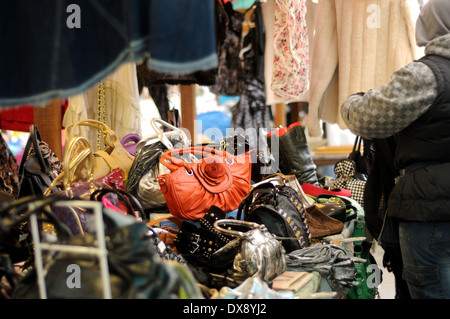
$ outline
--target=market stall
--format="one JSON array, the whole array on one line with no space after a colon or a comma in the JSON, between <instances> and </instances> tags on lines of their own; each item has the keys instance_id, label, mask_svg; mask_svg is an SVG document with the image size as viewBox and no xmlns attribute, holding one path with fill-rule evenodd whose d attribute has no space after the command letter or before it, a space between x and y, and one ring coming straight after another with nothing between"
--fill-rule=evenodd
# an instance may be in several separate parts
<instances>
[{"instance_id":1,"label":"market stall","mask_svg":"<svg viewBox=\"0 0 450 319\"><path fill-rule=\"evenodd\" d=\"M357 139L354 146L310 148L310 137L326 137L325 121L346 130L337 110L348 95L382 85L392 72L418 57L413 30L420 2L385 0L372 4L370 0L264 1L191 0L184 2L156 1L65 1L39 3L31 1L10 2L0 14L1 25L18 26L14 34L1 27L0 37L12 45L0 53L0 129L29 132L20 161L16 161L6 141L2 140L0 235L2 294L5 298L134 299L378 299L378 287L382 281L382 271L372 255L375 239L367 222L364 190L373 158L371 143ZM219 143L199 137L197 127L197 86L205 87L218 96L238 96L237 102L230 109L230 135L221 138ZM147 123L140 122L142 89L146 88L160 114ZM169 88L179 93L180 108L175 110L169 106ZM336 176L319 176L317 166L332 165ZM149 125L155 134L144 136L141 125ZM29 113L25 124L18 120L27 105Z\"/></svg>"}]
</instances>

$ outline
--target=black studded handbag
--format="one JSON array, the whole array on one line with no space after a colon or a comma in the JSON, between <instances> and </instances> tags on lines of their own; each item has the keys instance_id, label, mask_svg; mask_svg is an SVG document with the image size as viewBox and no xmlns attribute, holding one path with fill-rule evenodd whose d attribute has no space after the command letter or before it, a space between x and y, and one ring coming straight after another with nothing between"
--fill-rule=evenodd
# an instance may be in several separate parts
<instances>
[{"instance_id":1,"label":"black studded handbag","mask_svg":"<svg viewBox=\"0 0 450 319\"><path fill-rule=\"evenodd\" d=\"M244 200L242 201L237 213L237 219L240 220L242 215L245 221L255 222L266 226L268 231L280 238L285 249L286 253L309 246L311 237L309 227L307 222L305 208L298 192L290 186L274 184L271 182L263 182L254 187Z\"/></svg>"},{"instance_id":2,"label":"black studded handbag","mask_svg":"<svg viewBox=\"0 0 450 319\"><path fill-rule=\"evenodd\" d=\"M217 232L214 228L214 222L220 219L227 219L226 213L216 206L212 206L209 210L198 222L199 224L184 220L181 224L177 236L173 241L178 253L184 256L188 261L192 261L195 263L208 263L212 254L229 242L232 238Z\"/></svg>"}]
</instances>

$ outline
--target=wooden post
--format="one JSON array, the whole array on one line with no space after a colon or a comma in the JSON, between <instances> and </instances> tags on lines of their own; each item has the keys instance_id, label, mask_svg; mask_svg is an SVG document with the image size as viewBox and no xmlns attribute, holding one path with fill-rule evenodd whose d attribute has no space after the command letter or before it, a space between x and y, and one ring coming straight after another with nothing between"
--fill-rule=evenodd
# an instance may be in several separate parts
<instances>
[{"instance_id":1,"label":"wooden post","mask_svg":"<svg viewBox=\"0 0 450 319\"><path fill-rule=\"evenodd\" d=\"M191 138L191 143L195 144L198 142L196 138L196 132L195 121L197 117L196 110L196 102L195 85L180 85L181 105L181 120L182 128L186 129L190 132Z\"/></svg>"},{"instance_id":2,"label":"wooden post","mask_svg":"<svg viewBox=\"0 0 450 319\"><path fill-rule=\"evenodd\" d=\"M299 113L301 109L301 102L294 102L290 104L291 109L290 112L290 124L300 121L299 114Z\"/></svg>"},{"instance_id":3,"label":"wooden post","mask_svg":"<svg viewBox=\"0 0 450 319\"><path fill-rule=\"evenodd\" d=\"M282 126L285 127L286 125L286 113L284 107L285 106L284 103L278 103L275 105L275 109L274 122L276 127Z\"/></svg>"},{"instance_id":4,"label":"wooden post","mask_svg":"<svg viewBox=\"0 0 450 319\"><path fill-rule=\"evenodd\" d=\"M33 110L34 124L38 127L42 140L48 144L50 148L61 161L62 159L62 146L61 133L62 125L61 102L59 99L55 99L48 104L44 107L34 107Z\"/></svg>"}]
</instances>

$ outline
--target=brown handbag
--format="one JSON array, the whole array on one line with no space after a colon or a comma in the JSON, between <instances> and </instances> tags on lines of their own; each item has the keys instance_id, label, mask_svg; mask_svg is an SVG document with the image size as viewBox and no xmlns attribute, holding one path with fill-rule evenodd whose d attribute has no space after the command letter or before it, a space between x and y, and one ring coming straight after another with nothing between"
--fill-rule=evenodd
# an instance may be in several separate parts
<instances>
[{"instance_id":1,"label":"brown handbag","mask_svg":"<svg viewBox=\"0 0 450 319\"><path fill-rule=\"evenodd\" d=\"M240 203L250 190L251 172L250 152L234 156L225 151L202 146L194 146L185 148L170 150L166 151L160 158L160 162L172 172L158 176L161 190L165 197L167 206L171 214L185 219L198 220L214 205L226 212L237 209ZM190 164L174 156L189 153L199 157L200 154L200 159Z\"/></svg>"}]
</instances>

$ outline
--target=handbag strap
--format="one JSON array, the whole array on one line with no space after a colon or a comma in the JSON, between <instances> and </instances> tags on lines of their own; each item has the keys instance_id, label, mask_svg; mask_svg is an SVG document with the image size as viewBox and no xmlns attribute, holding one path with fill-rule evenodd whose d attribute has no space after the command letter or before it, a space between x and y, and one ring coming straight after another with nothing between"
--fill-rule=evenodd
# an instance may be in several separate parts
<instances>
[{"instance_id":1,"label":"handbag strap","mask_svg":"<svg viewBox=\"0 0 450 319\"><path fill-rule=\"evenodd\" d=\"M264 183L258 184L257 186L253 188L250 192L241 202L238 208L237 215L236 219L240 220L242 216L242 213L244 213L244 219L247 214L248 214L250 207L251 203L253 200L255 193L267 193L272 194L272 195L274 199L274 206L276 206L277 201L277 197L276 186L271 182L266 182Z\"/></svg>"},{"instance_id":2,"label":"handbag strap","mask_svg":"<svg viewBox=\"0 0 450 319\"><path fill-rule=\"evenodd\" d=\"M356 136L352 152L358 151L359 153L361 149L362 138L360 136Z\"/></svg>"},{"instance_id":3,"label":"handbag strap","mask_svg":"<svg viewBox=\"0 0 450 319\"><path fill-rule=\"evenodd\" d=\"M178 158L174 157L175 153L181 155L191 153L189 154L200 155L203 157L213 156L215 155L217 156L222 155L226 162L230 164L234 163L234 157L230 154L224 150L220 150L203 146L191 146L191 147L169 150L164 153L160 158L160 163L167 167L172 172L182 167L186 168L187 172L192 172L192 164L184 161Z\"/></svg>"},{"instance_id":4,"label":"handbag strap","mask_svg":"<svg viewBox=\"0 0 450 319\"><path fill-rule=\"evenodd\" d=\"M109 193L114 193L124 202L128 209L128 213L132 213L137 220L142 220L143 216L146 216L143 208L139 201L132 195L125 191L118 189L103 188L94 191L90 196L90 200L101 201L104 196Z\"/></svg>"},{"instance_id":5,"label":"handbag strap","mask_svg":"<svg viewBox=\"0 0 450 319\"><path fill-rule=\"evenodd\" d=\"M244 238L246 233L254 229L260 229L266 226L257 223L240 220L228 219L221 219L214 222L214 227L216 231L222 234L233 236L233 237ZM248 228L245 232L237 230L233 230L230 226L237 226L241 228Z\"/></svg>"},{"instance_id":6,"label":"handbag strap","mask_svg":"<svg viewBox=\"0 0 450 319\"><path fill-rule=\"evenodd\" d=\"M187 133L183 130L168 123L162 120L153 118L151 124L156 134L148 137L142 138L136 146L136 151L139 152L145 145L152 144L158 141L164 145L166 149L174 149L175 147L170 139L177 139L181 138L182 147L188 147L191 143ZM162 125L171 129L171 131L163 131L158 127L157 123L164 124Z\"/></svg>"},{"instance_id":7,"label":"handbag strap","mask_svg":"<svg viewBox=\"0 0 450 319\"><path fill-rule=\"evenodd\" d=\"M160 223L160 222L168 220L172 222L179 227L177 228L180 229L182 224L182 220L179 217L171 215L172 216L167 216L158 218L148 222L147 223L148 226L152 226L152 227Z\"/></svg>"},{"instance_id":8,"label":"handbag strap","mask_svg":"<svg viewBox=\"0 0 450 319\"><path fill-rule=\"evenodd\" d=\"M88 181L92 181L93 172L94 164L94 159L92 151L88 142L84 137L78 136L68 141L65 146L63 162L62 161L63 168L62 172L53 180L51 184L44 193L44 196L48 196L51 192L51 190L62 182L66 190L70 189L74 181L74 172L78 167L84 160L88 159L87 172ZM83 149L74 157L74 153L77 148L81 147Z\"/></svg>"}]
</instances>

